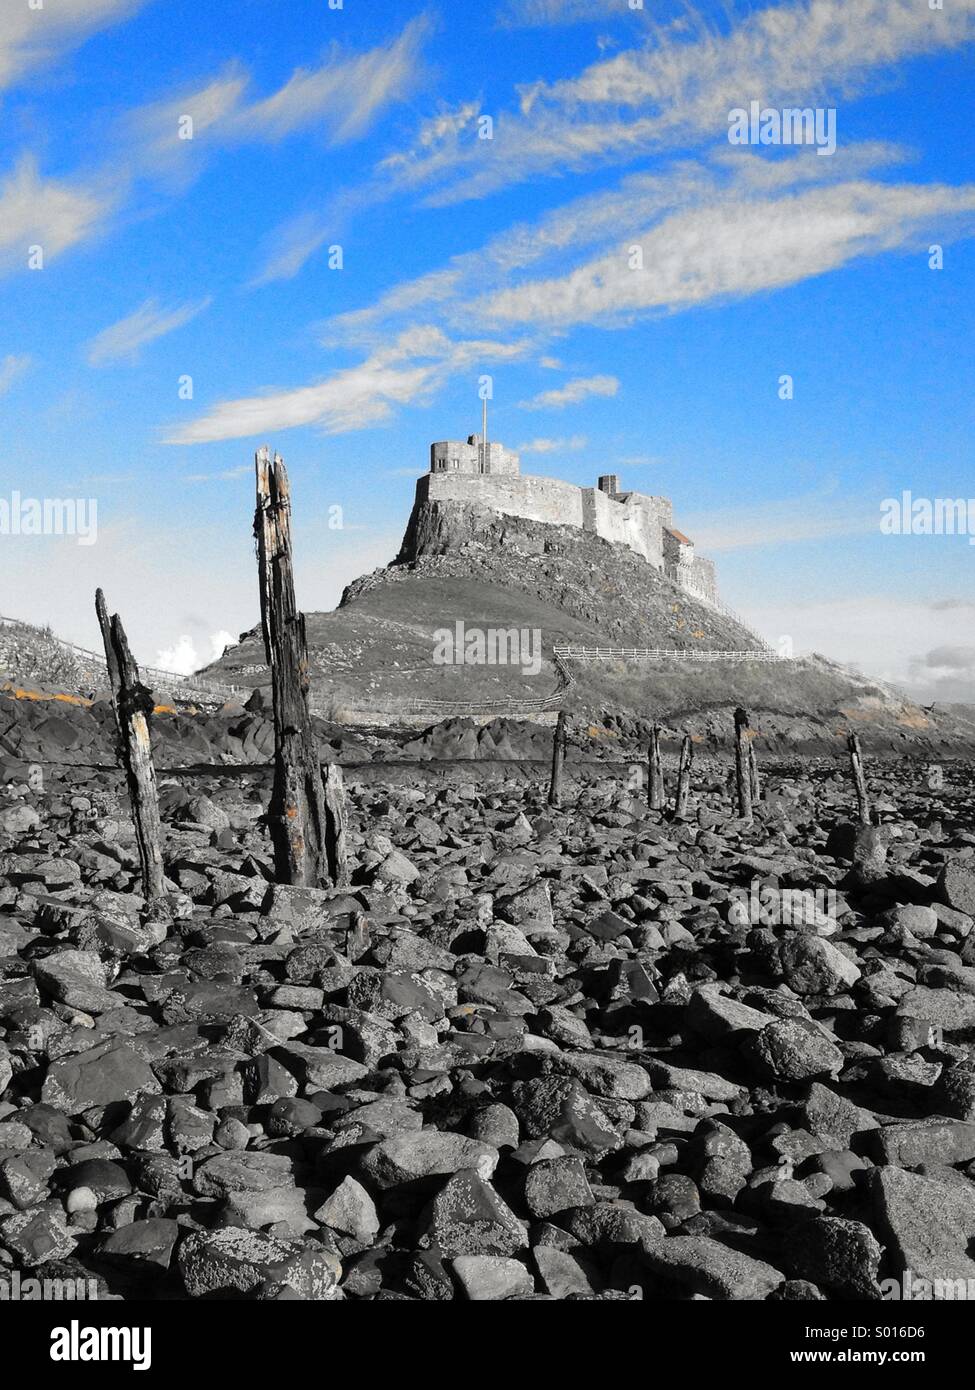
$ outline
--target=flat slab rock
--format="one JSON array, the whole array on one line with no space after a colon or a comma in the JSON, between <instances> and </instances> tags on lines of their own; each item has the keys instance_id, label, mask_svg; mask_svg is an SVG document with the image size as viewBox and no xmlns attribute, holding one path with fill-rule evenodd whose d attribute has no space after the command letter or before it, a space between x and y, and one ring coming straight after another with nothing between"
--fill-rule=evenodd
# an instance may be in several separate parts
<instances>
[{"instance_id":1,"label":"flat slab rock","mask_svg":"<svg viewBox=\"0 0 975 1390\"><path fill-rule=\"evenodd\" d=\"M642 1249L641 1260L649 1271L690 1291L713 1298L733 1300L761 1300L766 1298L785 1281L786 1276L771 1265L735 1250L715 1240L702 1237L678 1237L660 1241Z\"/></svg>"}]
</instances>

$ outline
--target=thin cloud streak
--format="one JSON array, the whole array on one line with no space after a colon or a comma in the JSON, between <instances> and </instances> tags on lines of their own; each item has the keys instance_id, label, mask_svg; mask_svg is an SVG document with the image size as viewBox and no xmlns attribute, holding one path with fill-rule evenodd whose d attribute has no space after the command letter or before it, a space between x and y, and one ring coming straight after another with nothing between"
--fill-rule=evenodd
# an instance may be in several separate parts
<instances>
[{"instance_id":1,"label":"thin cloud streak","mask_svg":"<svg viewBox=\"0 0 975 1390\"><path fill-rule=\"evenodd\" d=\"M0 397L9 392L17 379L30 369L33 358L28 354L6 354L0 361Z\"/></svg>"},{"instance_id":2,"label":"thin cloud streak","mask_svg":"<svg viewBox=\"0 0 975 1390\"><path fill-rule=\"evenodd\" d=\"M200 301L169 310L161 308L155 299L146 300L136 311L103 330L86 345L86 359L91 366L102 366L112 362L137 360L141 348L182 327L208 308L212 301L211 296Z\"/></svg>"},{"instance_id":3,"label":"thin cloud streak","mask_svg":"<svg viewBox=\"0 0 975 1390\"><path fill-rule=\"evenodd\" d=\"M52 63L72 47L82 42L97 30L128 19L146 4L148 0L56 0L43 8L30 7L26 0L6 0L0 39L0 88L14 85L36 68Z\"/></svg>"},{"instance_id":4,"label":"thin cloud streak","mask_svg":"<svg viewBox=\"0 0 975 1390\"><path fill-rule=\"evenodd\" d=\"M84 186L80 183L41 177L33 156L24 156L0 185L0 271L27 270L30 258L40 253L44 264L101 230L116 201L110 190Z\"/></svg>"},{"instance_id":5,"label":"thin cloud streak","mask_svg":"<svg viewBox=\"0 0 975 1390\"><path fill-rule=\"evenodd\" d=\"M187 445L251 436L311 425L326 434L343 434L388 422L399 407L428 404L454 373L469 369L473 363L514 360L528 354L532 347L531 342L502 343L480 340L453 342L437 328L423 326L403 333L392 345L378 349L360 364L339 370L318 383L290 389L271 389L254 396L222 402L196 421L179 427L166 436L165 443Z\"/></svg>"},{"instance_id":6,"label":"thin cloud streak","mask_svg":"<svg viewBox=\"0 0 975 1390\"><path fill-rule=\"evenodd\" d=\"M617 394L620 384L616 376L601 374L588 378L577 378L568 382L562 387L543 392L528 400L519 402L519 408L528 410L543 409L561 409L568 405L574 405L590 397L611 397Z\"/></svg>"}]
</instances>

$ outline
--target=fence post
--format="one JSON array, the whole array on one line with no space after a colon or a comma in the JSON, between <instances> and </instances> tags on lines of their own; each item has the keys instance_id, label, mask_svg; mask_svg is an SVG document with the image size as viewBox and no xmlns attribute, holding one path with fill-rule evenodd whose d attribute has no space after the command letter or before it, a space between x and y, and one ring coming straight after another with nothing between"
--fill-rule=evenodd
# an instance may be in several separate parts
<instances>
[{"instance_id":1,"label":"fence post","mask_svg":"<svg viewBox=\"0 0 975 1390\"><path fill-rule=\"evenodd\" d=\"M693 757L693 747L691 738L689 734L685 734L682 742L679 759L677 789L675 797L674 820L683 820L687 816L690 787L690 776Z\"/></svg>"},{"instance_id":2,"label":"fence post","mask_svg":"<svg viewBox=\"0 0 975 1390\"><path fill-rule=\"evenodd\" d=\"M750 740L748 748L749 762L749 772L752 802L755 803L761 799L761 780L756 756L754 740Z\"/></svg>"},{"instance_id":3,"label":"fence post","mask_svg":"<svg viewBox=\"0 0 975 1390\"><path fill-rule=\"evenodd\" d=\"M562 771L567 738L566 731L566 713L563 709L559 713L554 734L550 786L548 796L548 804L554 808L559 808L561 804Z\"/></svg>"},{"instance_id":4,"label":"fence post","mask_svg":"<svg viewBox=\"0 0 975 1390\"><path fill-rule=\"evenodd\" d=\"M653 810L661 810L664 805L664 787L660 746L660 726L655 723L651 728L649 756L648 800L649 808Z\"/></svg>"},{"instance_id":5,"label":"fence post","mask_svg":"<svg viewBox=\"0 0 975 1390\"><path fill-rule=\"evenodd\" d=\"M297 608L293 583L290 487L283 460L264 447L256 455L257 502L254 527L257 546L263 635L271 676L275 742L274 782L267 820L274 850L276 876L280 883L311 887L336 885L345 878L344 796L340 774L330 773L327 791L308 704L309 686L307 645L304 618Z\"/></svg>"},{"instance_id":6,"label":"fence post","mask_svg":"<svg viewBox=\"0 0 975 1390\"><path fill-rule=\"evenodd\" d=\"M748 723L748 714L742 707L737 707L734 715L735 737L735 763L738 813L741 820L752 821L752 805L747 733Z\"/></svg>"},{"instance_id":7,"label":"fence post","mask_svg":"<svg viewBox=\"0 0 975 1390\"><path fill-rule=\"evenodd\" d=\"M143 894L148 904L158 903L166 896L158 793L152 756L149 723L154 703L150 691L141 683L120 617L116 614L109 618L103 590L96 590L96 611L103 638L118 737L119 754L126 776L139 854Z\"/></svg>"},{"instance_id":8,"label":"fence post","mask_svg":"<svg viewBox=\"0 0 975 1390\"><path fill-rule=\"evenodd\" d=\"M865 777L863 759L858 736L851 732L848 737L848 746L851 768L856 793L858 821L864 825L869 825L871 821L869 799Z\"/></svg>"}]
</instances>

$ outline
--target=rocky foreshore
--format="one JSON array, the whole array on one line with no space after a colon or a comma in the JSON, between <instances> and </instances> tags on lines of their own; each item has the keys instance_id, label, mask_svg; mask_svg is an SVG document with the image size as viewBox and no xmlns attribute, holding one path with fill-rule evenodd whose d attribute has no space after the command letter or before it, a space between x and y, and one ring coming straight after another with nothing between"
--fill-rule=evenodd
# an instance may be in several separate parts
<instances>
[{"instance_id":1,"label":"rocky foreshore","mask_svg":"<svg viewBox=\"0 0 975 1390\"><path fill-rule=\"evenodd\" d=\"M723 771L701 773L688 823L650 812L621 769L567 784L564 808L547 808L542 785L517 779L354 787L350 791L352 883L340 893L273 885L260 776L163 780L169 903L162 914L142 912L135 848L118 777L75 767L0 791L0 1281L86 1280L99 1297L369 1299L880 1299L893 1281L974 1279L975 1197L975 775L958 762L932 790L902 763L870 769L880 827L850 824L850 789L840 774L771 773L753 826L733 818Z\"/></svg>"}]
</instances>

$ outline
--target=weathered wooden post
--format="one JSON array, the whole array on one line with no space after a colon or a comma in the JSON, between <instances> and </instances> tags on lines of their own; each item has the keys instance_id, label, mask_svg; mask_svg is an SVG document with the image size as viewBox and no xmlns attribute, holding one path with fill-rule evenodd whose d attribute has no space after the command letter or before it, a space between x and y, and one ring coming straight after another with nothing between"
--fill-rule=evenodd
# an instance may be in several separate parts
<instances>
[{"instance_id":1,"label":"weathered wooden post","mask_svg":"<svg viewBox=\"0 0 975 1390\"><path fill-rule=\"evenodd\" d=\"M567 740L566 725L566 712L563 710L559 712L554 735L550 786L548 796L548 804L556 809L561 806L562 771Z\"/></svg>"},{"instance_id":2,"label":"weathered wooden post","mask_svg":"<svg viewBox=\"0 0 975 1390\"><path fill-rule=\"evenodd\" d=\"M761 780L756 756L754 740L750 740L748 749L749 761L749 771L752 802L756 804L761 798Z\"/></svg>"},{"instance_id":3,"label":"weathered wooden post","mask_svg":"<svg viewBox=\"0 0 975 1390\"><path fill-rule=\"evenodd\" d=\"M664 805L664 785L660 746L660 725L654 724L651 729L649 753L648 784L648 805L651 810L661 810Z\"/></svg>"},{"instance_id":4,"label":"weathered wooden post","mask_svg":"<svg viewBox=\"0 0 975 1390\"><path fill-rule=\"evenodd\" d=\"M864 825L870 825L871 819L869 800L864 771L863 759L858 736L851 732L848 737L847 745L849 751L851 768L857 799L857 813L859 822Z\"/></svg>"},{"instance_id":5,"label":"weathered wooden post","mask_svg":"<svg viewBox=\"0 0 975 1390\"><path fill-rule=\"evenodd\" d=\"M268 822L274 852L276 877L280 883L310 887L338 886L346 881L345 802L341 772L336 765L329 765L324 778L308 705L309 681L305 619L297 609L293 582L290 487L283 460L264 447L255 455L257 502L254 525L260 582L262 629L271 678L275 741L274 777Z\"/></svg>"},{"instance_id":6,"label":"weathered wooden post","mask_svg":"<svg viewBox=\"0 0 975 1390\"><path fill-rule=\"evenodd\" d=\"M735 765L738 815L742 820L752 821L752 800L748 750L749 742L747 737L748 721L748 713L739 706L734 713L735 741Z\"/></svg>"},{"instance_id":7,"label":"weathered wooden post","mask_svg":"<svg viewBox=\"0 0 975 1390\"><path fill-rule=\"evenodd\" d=\"M103 639L118 737L119 753L125 772L132 809L140 863L143 894L148 904L157 903L166 896L158 793L152 756L149 723L154 704L151 692L140 682L138 668L132 656L119 614L109 618L103 590L96 590L96 611Z\"/></svg>"},{"instance_id":8,"label":"weathered wooden post","mask_svg":"<svg viewBox=\"0 0 975 1390\"><path fill-rule=\"evenodd\" d=\"M691 738L689 734L685 734L681 746L679 758L677 787L675 797L674 820L683 820L687 816L690 787L690 777L693 758L693 747Z\"/></svg>"}]
</instances>

